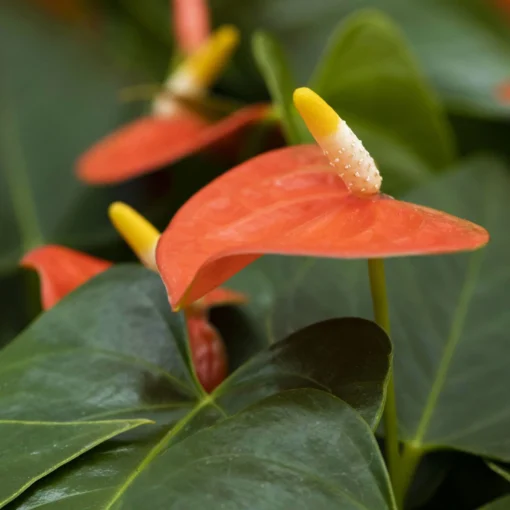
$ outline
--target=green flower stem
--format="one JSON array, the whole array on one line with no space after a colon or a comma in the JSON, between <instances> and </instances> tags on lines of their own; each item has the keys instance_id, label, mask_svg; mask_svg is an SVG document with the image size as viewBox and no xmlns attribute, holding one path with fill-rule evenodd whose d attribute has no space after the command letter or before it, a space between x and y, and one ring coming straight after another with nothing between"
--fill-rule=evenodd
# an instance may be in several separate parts
<instances>
[{"instance_id":1,"label":"green flower stem","mask_svg":"<svg viewBox=\"0 0 510 510\"><path fill-rule=\"evenodd\" d=\"M383 416L385 433L385 449L389 473L397 502L399 502L399 498L397 493L399 488L399 469L400 459L398 437L398 430L397 413L395 391L393 373L393 363L390 368L387 387L385 407ZM381 259L368 259L368 265L371 291L375 321L379 326L385 330L388 335L390 334L390 324L389 311L384 268L384 261ZM403 508L400 504L398 508Z\"/></svg>"},{"instance_id":2,"label":"green flower stem","mask_svg":"<svg viewBox=\"0 0 510 510\"><path fill-rule=\"evenodd\" d=\"M411 442L404 445L404 446L401 458L400 473L396 495L397 504L399 508L403 508L404 500L417 468L424 452L422 448L414 446Z\"/></svg>"}]
</instances>

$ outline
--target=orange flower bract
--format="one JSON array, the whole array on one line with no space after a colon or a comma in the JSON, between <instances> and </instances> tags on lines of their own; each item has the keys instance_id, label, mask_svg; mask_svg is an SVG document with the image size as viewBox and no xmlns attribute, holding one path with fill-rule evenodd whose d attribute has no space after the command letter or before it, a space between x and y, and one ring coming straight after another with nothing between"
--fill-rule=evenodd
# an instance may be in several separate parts
<instances>
[{"instance_id":1,"label":"orange flower bract","mask_svg":"<svg viewBox=\"0 0 510 510\"><path fill-rule=\"evenodd\" d=\"M383 194L361 197L350 193L341 178L335 173L319 146L308 145L290 147L266 153L244 163L218 178L193 196L177 213L161 237L156 252L157 265L164 281L174 308L186 306L221 284L263 254L279 254L354 259L449 253L479 248L489 241L487 230L470 222L433 209L393 199Z\"/></svg>"},{"instance_id":2,"label":"orange flower bract","mask_svg":"<svg viewBox=\"0 0 510 510\"><path fill-rule=\"evenodd\" d=\"M218 122L212 123L195 113L185 110L169 118L150 116L143 117L121 128L96 144L79 159L77 166L77 172L80 179L91 184L111 184L134 178L154 171L163 166L177 161L184 157L236 135L242 136L244 130L262 118L267 113L267 105L253 105L241 109Z\"/></svg>"},{"instance_id":3,"label":"orange flower bract","mask_svg":"<svg viewBox=\"0 0 510 510\"><path fill-rule=\"evenodd\" d=\"M44 311L49 309L68 294L95 276L105 271L112 266L111 262L90 256L81 252L57 245L47 245L33 250L25 255L21 262L21 266L37 270L41 281L41 300ZM212 307L246 302L246 297L239 293L226 289L217 289L202 300L183 310L186 318L191 357L198 378L204 389L209 392L222 382L227 375L227 355L220 334L208 321L208 310Z\"/></svg>"}]
</instances>

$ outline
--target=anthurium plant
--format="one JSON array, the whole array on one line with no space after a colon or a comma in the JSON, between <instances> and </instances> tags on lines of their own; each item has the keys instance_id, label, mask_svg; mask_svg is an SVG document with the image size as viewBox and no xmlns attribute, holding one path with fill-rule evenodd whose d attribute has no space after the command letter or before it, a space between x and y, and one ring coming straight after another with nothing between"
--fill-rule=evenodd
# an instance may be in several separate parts
<instances>
[{"instance_id":1,"label":"anthurium plant","mask_svg":"<svg viewBox=\"0 0 510 510\"><path fill-rule=\"evenodd\" d=\"M510 44L506 3L477 0L350 2L283 0L185 0L45 2L6 0L0 7L0 51L5 77L0 84L0 297L0 508L15 510L267 509L286 510L503 510L510 509L510 353L508 304L510 299L510 175L508 167Z\"/></svg>"}]
</instances>

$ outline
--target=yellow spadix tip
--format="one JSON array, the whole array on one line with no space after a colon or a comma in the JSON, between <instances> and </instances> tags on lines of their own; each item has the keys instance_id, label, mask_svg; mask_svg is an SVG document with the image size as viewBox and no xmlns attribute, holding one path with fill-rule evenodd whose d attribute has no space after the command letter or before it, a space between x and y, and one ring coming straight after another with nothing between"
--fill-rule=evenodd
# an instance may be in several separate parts
<instances>
[{"instance_id":1,"label":"yellow spadix tip","mask_svg":"<svg viewBox=\"0 0 510 510\"><path fill-rule=\"evenodd\" d=\"M197 84L204 88L209 87L216 79L223 70L239 42L240 36L239 31L233 26L229 25L225 25L216 30L204 44L183 63L183 71L188 72L192 75Z\"/></svg>"},{"instance_id":2,"label":"yellow spadix tip","mask_svg":"<svg viewBox=\"0 0 510 510\"><path fill-rule=\"evenodd\" d=\"M146 219L130 206L122 202L115 202L110 205L108 212L109 218L116 229L144 265L151 269L156 270L155 255L155 249L161 233Z\"/></svg>"},{"instance_id":3,"label":"yellow spadix tip","mask_svg":"<svg viewBox=\"0 0 510 510\"><path fill-rule=\"evenodd\" d=\"M334 134L337 130L340 120L340 118L334 110L317 94L308 88L303 87L295 90L293 96L294 104L314 138L320 143L320 139Z\"/></svg>"}]
</instances>

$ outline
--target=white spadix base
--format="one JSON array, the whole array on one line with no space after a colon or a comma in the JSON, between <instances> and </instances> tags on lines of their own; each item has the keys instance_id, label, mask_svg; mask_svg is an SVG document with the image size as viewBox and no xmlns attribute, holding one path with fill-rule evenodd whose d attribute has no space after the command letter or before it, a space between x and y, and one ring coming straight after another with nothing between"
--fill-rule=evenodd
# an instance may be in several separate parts
<instances>
[{"instance_id":1,"label":"white spadix base","mask_svg":"<svg viewBox=\"0 0 510 510\"><path fill-rule=\"evenodd\" d=\"M320 145L328 158L331 166L333 166L351 192L360 195L368 195L378 193L381 187L382 179L373 159L365 148L360 140L349 127L345 121L339 119L338 127L334 133L320 140Z\"/></svg>"}]
</instances>

